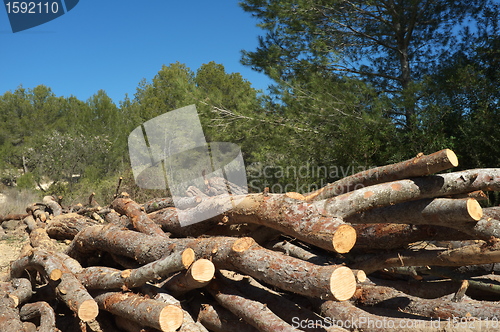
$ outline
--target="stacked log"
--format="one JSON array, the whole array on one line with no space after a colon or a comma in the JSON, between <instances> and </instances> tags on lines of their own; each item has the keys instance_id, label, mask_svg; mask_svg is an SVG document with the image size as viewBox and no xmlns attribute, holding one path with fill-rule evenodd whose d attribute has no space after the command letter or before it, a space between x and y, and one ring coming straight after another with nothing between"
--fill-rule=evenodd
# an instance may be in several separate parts
<instances>
[{"instance_id":1,"label":"stacked log","mask_svg":"<svg viewBox=\"0 0 500 332\"><path fill-rule=\"evenodd\" d=\"M20 257L11 263L9 279L0 282L0 331L229 331L492 331L498 328L500 281L495 275L495 264L500 262L500 209L496 207L483 208L488 191L500 191L500 169L479 169L436 174L457 166L459 161L451 150L446 149L430 155L420 155L409 160L368 170L345 178L310 193L246 193L220 178L206 180L207 188L187 188L185 197L175 199L181 206L174 206L172 197L159 198L140 204L124 193L116 195L108 207L100 207L91 194L87 205L63 207L60 198L48 197L27 207L27 215L22 215L31 243L21 250ZM187 226L182 225L176 213L182 209L183 217L218 210L218 216ZM237 194L228 198L215 188L231 186ZM55 240L68 241L65 247Z\"/></svg>"}]
</instances>

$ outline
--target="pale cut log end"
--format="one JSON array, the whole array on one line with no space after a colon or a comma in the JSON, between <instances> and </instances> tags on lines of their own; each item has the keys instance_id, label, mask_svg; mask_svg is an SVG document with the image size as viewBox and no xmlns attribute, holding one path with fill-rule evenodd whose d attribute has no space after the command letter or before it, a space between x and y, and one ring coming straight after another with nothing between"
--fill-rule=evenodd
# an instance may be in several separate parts
<instances>
[{"instance_id":1,"label":"pale cut log end","mask_svg":"<svg viewBox=\"0 0 500 332\"><path fill-rule=\"evenodd\" d=\"M98 305L95 300L91 299L88 299L83 302L78 309L77 315L82 321L87 322L94 320L97 316L99 312Z\"/></svg>"},{"instance_id":2,"label":"pale cut log end","mask_svg":"<svg viewBox=\"0 0 500 332\"><path fill-rule=\"evenodd\" d=\"M285 196L296 200L306 201L306 197L303 195L299 193L295 192L289 192L285 193Z\"/></svg>"},{"instance_id":3,"label":"pale cut log end","mask_svg":"<svg viewBox=\"0 0 500 332\"><path fill-rule=\"evenodd\" d=\"M357 282L362 283L366 281L367 279L366 273L362 270L352 270L353 273Z\"/></svg>"},{"instance_id":4,"label":"pale cut log end","mask_svg":"<svg viewBox=\"0 0 500 332\"><path fill-rule=\"evenodd\" d=\"M50 273L49 278L50 280L55 281L60 280L62 276L62 271L59 269L55 269Z\"/></svg>"},{"instance_id":5,"label":"pale cut log end","mask_svg":"<svg viewBox=\"0 0 500 332\"><path fill-rule=\"evenodd\" d=\"M183 311L178 307L174 305L167 305L161 311L159 317L159 323L161 330L166 332L174 331L181 327L183 320Z\"/></svg>"},{"instance_id":6,"label":"pale cut log end","mask_svg":"<svg viewBox=\"0 0 500 332\"><path fill-rule=\"evenodd\" d=\"M232 246L232 250L236 252L243 252L248 249L254 244L256 243L254 239L250 237L244 237L235 241Z\"/></svg>"},{"instance_id":7,"label":"pale cut log end","mask_svg":"<svg viewBox=\"0 0 500 332\"><path fill-rule=\"evenodd\" d=\"M12 294L8 295L14 302L15 303L15 307L17 307L18 306L20 301L18 296L14 295L10 295Z\"/></svg>"},{"instance_id":8,"label":"pale cut log end","mask_svg":"<svg viewBox=\"0 0 500 332\"><path fill-rule=\"evenodd\" d=\"M193 263L195 260L195 253L193 249L189 248L188 248L184 250L182 254L182 263L186 269L190 267Z\"/></svg>"},{"instance_id":9,"label":"pale cut log end","mask_svg":"<svg viewBox=\"0 0 500 332\"><path fill-rule=\"evenodd\" d=\"M459 163L458 164L458 159L456 155L453 151L449 149L445 149L445 153L447 158L449 162L453 167L457 167Z\"/></svg>"},{"instance_id":10,"label":"pale cut log end","mask_svg":"<svg viewBox=\"0 0 500 332\"><path fill-rule=\"evenodd\" d=\"M190 275L192 279L199 283L206 283L212 280L214 276L215 272L215 267L213 263L209 260L205 259L199 259L193 263L189 271Z\"/></svg>"},{"instance_id":11,"label":"pale cut log end","mask_svg":"<svg viewBox=\"0 0 500 332\"><path fill-rule=\"evenodd\" d=\"M347 267L343 266L334 270L330 278L330 290L335 299L339 301L344 301L350 299L354 295L356 288L356 279L354 274L352 270Z\"/></svg>"},{"instance_id":12,"label":"pale cut log end","mask_svg":"<svg viewBox=\"0 0 500 332\"><path fill-rule=\"evenodd\" d=\"M469 214L473 220L478 221L482 218L483 214L482 208L479 203L476 199L468 199L467 202L467 210Z\"/></svg>"},{"instance_id":13,"label":"pale cut log end","mask_svg":"<svg viewBox=\"0 0 500 332\"><path fill-rule=\"evenodd\" d=\"M340 225L333 236L332 240L333 248L336 252L341 253L347 253L352 249L355 244L356 240L356 231L352 226L348 225Z\"/></svg>"}]
</instances>

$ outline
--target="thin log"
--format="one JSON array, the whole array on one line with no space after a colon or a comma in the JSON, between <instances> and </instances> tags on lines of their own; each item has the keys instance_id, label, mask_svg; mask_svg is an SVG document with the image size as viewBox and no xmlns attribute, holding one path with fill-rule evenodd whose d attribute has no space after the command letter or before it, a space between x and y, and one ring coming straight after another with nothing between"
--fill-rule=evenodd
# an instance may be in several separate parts
<instances>
[{"instance_id":1,"label":"thin log","mask_svg":"<svg viewBox=\"0 0 500 332\"><path fill-rule=\"evenodd\" d=\"M395 223L416 224L420 225L428 224L451 227L458 223L476 222L481 219L483 215L481 205L474 199L455 199L438 198L434 199L427 199L412 201L394 205L372 209L356 214L352 215L345 219L346 222L357 224ZM459 226L456 227L461 230Z\"/></svg>"},{"instance_id":2,"label":"thin log","mask_svg":"<svg viewBox=\"0 0 500 332\"><path fill-rule=\"evenodd\" d=\"M53 332L58 331L56 327L56 319L54 309L46 302L36 302L34 303L30 303L23 305L20 311L20 316L21 320L25 321L34 319L39 316L40 322L38 329L39 332Z\"/></svg>"},{"instance_id":3,"label":"thin log","mask_svg":"<svg viewBox=\"0 0 500 332\"><path fill-rule=\"evenodd\" d=\"M304 195L307 201L316 201L338 196L357 189L381 183L399 180L407 178L423 176L432 174L458 166L458 160L454 152L448 149L445 149L429 155L419 155L416 157L399 163L383 166L366 170L344 178L329 184L322 188Z\"/></svg>"},{"instance_id":4,"label":"thin log","mask_svg":"<svg viewBox=\"0 0 500 332\"><path fill-rule=\"evenodd\" d=\"M7 295L0 297L0 331L20 331L20 332L24 331L22 323L20 319L19 313L13 300Z\"/></svg>"},{"instance_id":5,"label":"thin log","mask_svg":"<svg viewBox=\"0 0 500 332\"><path fill-rule=\"evenodd\" d=\"M182 325L183 319L183 311L176 306L163 303L152 299L148 299L132 293L112 292L107 292L96 295L95 298L100 308L113 314L133 321L143 325L155 328L162 331L175 331Z\"/></svg>"},{"instance_id":6,"label":"thin log","mask_svg":"<svg viewBox=\"0 0 500 332\"><path fill-rule=\"evenodd\" d=\"M195 318L211 331L218 332L236 331L241 332L259 332L256 328L246 322L216 302L208 299L200 294L196 294L189 302L190 309L196 313Z\"/></svg>"},{"instance_id":7,"label":"thin log","mask_svg":"<svg viewBox=\"0 0 500 332\"><path fill-rule=\"evenodd\" d=\"M188 268L194 261L194 251L188 248L182 252L177 252L145 265L136 269L123 270L123 271L112 268L99 266L94 266L86 268L76 275L82 284L88 289L100 289L104 290L115 289L129 289L143 285L147 282L157 280L170 275L175 272Z\"/></svg>"},{"instance_id":8,"label":"thin log","mask_svg":"<svg viewBox=\"0 0 500 332\"><path fill-rule=\"evenodd\" d=\"M18 278L24 275L24 271L30 269L35 269L43 274L56 290L56 294L83 322L94 320L98 313L98 308L96 303L75 276L62 262L57 255L40 249L34 249L29 255L21 257L12 263L10 272L12 278Z\"/></svg>"},{"instance_id":9,"label":"thin log","mask_svg":"<svg viewBox=\"0 0 500 332\"><path fill-rule=\"evenodd\" d=\"M335 265L327 266L319 266L263 248L250 238L241 238L217 237L194 239L172 239L148 236L140 233L124 230L109 226L92 226L82 231L75 237L67 251L68 255L82 259L98 250L102 250L136 259L139 263L148 263L171 253L173 249L180 250L191 248L195 251L197 257L211 259L217 267L232 270L237 270L252 276L257 279L285 290L308 296L315 296L321 298L330 298L342 301L351 297L355 289L355 279L351 270L344 266Z\"/></svg>"},{"instance_id":10,"label":"thin log","mask_svg":"<svg viewBox=\"0 0 500 332\"><path fill-rule=\"evenodd\" d=\"M174 200L175 199L171 197L161 198L155 198L141 205L147 214L169 207L174 207L183 210L197 206L202 200L202 197L198 196L192 196L188 197L178 197Z\"/></svg>"},{"instance_id":11,"label":"thin log","mask_svg":"<svg viewBox=\"0 0 500 332\"><path fill-rule=\"evenodd\" d=\"M400 266L457 266L495 263L500 262L500 242L496 241L487 245L481 244L471 245L460 248L448 250L430 250L408 251L391 252L391 253L377 255L362 262L354 264L356 268L363 270L368 274L373 273L374 271L386 268Z\"/></svg>"},{"instance_id":12,"label":"thin log","mask_svg":"<svg viewBox=\"0 0 500 332\"><path fill-rule=\"evenodd\" d=\"M128 198L117 198L112 202L111 207L115 210L120 213L128 216L133 224L134 228L140 232L150 235L154 235L163 237L167 237L166 235L156 223L150 219L146 213L142 210L140 205Z\"/></svg>"},{"instance_id":13,"label":"thin log","mask_svg":"<svg viewBox=\"0 0 500 332\"><path fill-rule=\"evenodd\" d=\"M47 218L47 214L46 216L45 211L46 206L44 204L40 204L34 203L35 204L28 205L26 209L26 213L27 211L30 215L31 213L35 219L39 219L41 222L45 222Z\"/></svg>"},{"instance_id":14,"label":"thin log","mask_svg":"<svg viewBox=\"0 0 500 332\"><path fill-rule=\"evenodd\" d=\"M196 223L187 225L182 225L178 217L178 210L172 207L168 207L161 210L156 211L148 214L149 218L161 227L164 232L169 232L173 234L178 237L197 237L201 235L205 234L219 222L219 221L213 218Z\"/></svg>"},{"instance_id":15,"label":"thin log","mask_svg":"<svg viewBox=\"0 0 500 332\"><path fill-rule=\"evenodd\" d=\"M321 201L314 202L318 209L324 209L327 216L338 217L346 219L352 215L372 208L392 205L414 200L438 197L469 192L477 190L500 190L500 168L494 168L490 169L477 169L402 180L384 183L366 187L338 196Z\"/></svg>"},{"instance_id":16,"label":"thin log","mask_svg":"<svg viewBox=\"0 0 500 332\"><path fill-rule=\"evenodd\" d=\"M253 326L262 332L287 331L300 331L284 321L274 313L264 304L247 298L234 287L223 281L223 276L219 276L207 286L207 289L219 303L239 317L243 318L246 322Z\"/></svg>"},{"instance_id":17,"label":"thin log","mask_svg":"<svg viewBox=\"0 0 500 332\"><path fill-rule=\"evenodd\" d=\"M204 287L213 279L215 272L215 266L209 259L199 259L194 262L185 273L181 272L172 276L162 283L162 287L168 290L173 296L179 296L188 292L191 290Z\"/></svg>"},{"instance_id":18,"label":"thin log","mask_svg":"<svg viewBox=\"0 0 500 332\"><path fill-rule=\"evenodd\" d=\"M29 215L23 219L23 223L27 226L28 232L31 232L37 228L42 227L38 225L35 219L32 215Z\"/></svg>"}]
</instances>

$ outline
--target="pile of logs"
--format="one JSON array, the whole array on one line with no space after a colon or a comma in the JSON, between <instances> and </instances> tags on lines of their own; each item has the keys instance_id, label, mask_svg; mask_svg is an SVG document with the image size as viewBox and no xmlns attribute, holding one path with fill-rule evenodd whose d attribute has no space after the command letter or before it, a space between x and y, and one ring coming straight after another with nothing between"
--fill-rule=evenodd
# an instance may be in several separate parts
<instances>
[{"instance_id":1,"label":"pile of logs","mask_svg":"<svg viewBox=\"0 0 500 332\"><path fill-rule=\"evenodd\" d=\"M175 208L172 198L159 198L139 205L125 193L117 194L110 206L100 207L91 196L86 206L62 207L57 198L49 197L28 207L24 222L31 241L11 264L9 279L0 282L0 331L380 331L492 331L500 328L500 281L494 264L500 262L500 207L482 208L478 201L487 200L486 191L500 191L500 169L478 169L437 174L458 165L457 156L448 148L430 155L421 154L409 160L368 170L345 178L310 193L253 193L236 197L242 201L236 206L214 189L221 179L206 179L206 188L191 188ZM216 217L183 227L177 216L178 208L195 215L216 208L222 212Z\"/></svg>"}]
</instances>

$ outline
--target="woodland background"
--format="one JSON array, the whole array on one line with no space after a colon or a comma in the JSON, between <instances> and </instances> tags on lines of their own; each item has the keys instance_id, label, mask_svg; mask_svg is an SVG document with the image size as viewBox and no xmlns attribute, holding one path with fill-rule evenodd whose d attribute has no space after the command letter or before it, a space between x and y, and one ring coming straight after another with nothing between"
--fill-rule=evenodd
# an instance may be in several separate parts
<instances>
[{"instance_id":1,"label":"woodland background","mask_svg":"<svg viewBox=\"0 0 500 332\"><path fill-rule=\"evenodd\" d=\"M258 18L263 32L257 50L242 50L242 63L267 74L275 83L266 91L257 91L238 73L227 73L223 65L209 62L198 68L189 68L180 62L162 66L155 77L139 82L136 93L114 102L102 89L85 101L72 96L56 96L48 86L16 87L0 95L0 189L11 196L60 194L68 202L81 201L93 191L98 202L109 202L120 176L124 178L122 188L138 201L166 193L138 189L134 184L128 157L127 135L140 124L165 112L191 104L197 106L208 141L234 142L241 147L247 168L249 182L257 189L276 184L323 185L344 176L340 173L319 174L313 171L299 174L281 171L289 167L315 169L336 167L345 171L391 163L411 158L420 152L431 153L444 148L452 148L460 161L459 169L500 166L500 62L499 1L443 1L393 0L373 1L245 0L240 3L243 10ZM498 197L491 197L490 204L499 204ZM34 189L51 182L43 191Z\"/></svg>"}]
</instances>

